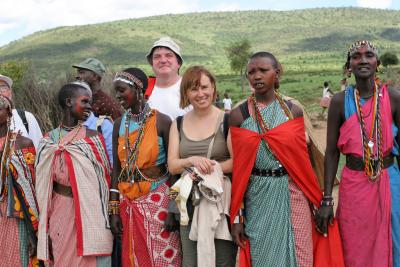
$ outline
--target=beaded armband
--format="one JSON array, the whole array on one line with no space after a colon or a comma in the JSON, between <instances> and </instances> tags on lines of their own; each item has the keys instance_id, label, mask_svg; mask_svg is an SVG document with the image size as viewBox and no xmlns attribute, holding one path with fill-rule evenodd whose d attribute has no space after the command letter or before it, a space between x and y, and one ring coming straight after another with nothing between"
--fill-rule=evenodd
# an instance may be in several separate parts
<instances>
[{"instance_id":1,"label":"beaded armband","mask_svg":"<svg viewBox=\"0 0 400 267\"><path fill-rule=\"evenodd\" d=\"M331 196L323 196L323 199L321 201L321 206L333 206L334 204L333 197Z\"/></svg>"},{"instance_id":2,"label":"beaded armband","mask_svg":"<svg viewBox=\"0 0 400 267\"><path fill-rule=\"evenodd\" d=\"M108 211L109 215L119 215L120 213L120 202L117 200L110 200L108 204Z\"/></svg>"}]
</instances>

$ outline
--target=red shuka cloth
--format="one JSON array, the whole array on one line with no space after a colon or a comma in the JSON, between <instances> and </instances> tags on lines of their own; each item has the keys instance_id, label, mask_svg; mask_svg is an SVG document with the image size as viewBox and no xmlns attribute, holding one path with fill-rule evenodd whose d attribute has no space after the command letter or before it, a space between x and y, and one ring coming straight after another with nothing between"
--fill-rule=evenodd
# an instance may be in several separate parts
<instances>
[{"instance_id":1,"label":"red shuka cloth","mask_svg":"<svg viewBox=\"0 0 400 267\"><path fill-rule=\"evenodd\" d=\"M305 133L303 116L286 122L270 130L264 134L260 134L246 129L235 127L230 127L232 140L233 158L232 197L230 217L232 223L238 212L246 190L247 186L256 157L258 148L262 137L265 140L275 156L285 168L290 176L296 184L303 192L309 201L319 208L322 197L322 193L320 189L310 161L305 138ZM313 231L314 267L344 267L342 248L338 225L335 219L332 226L329 226L327 239L315 230L315 223L313 219ZM240 267L251 267L249 242L246 242L246 249L240 249Z\"/></svg>"}]
</instances>

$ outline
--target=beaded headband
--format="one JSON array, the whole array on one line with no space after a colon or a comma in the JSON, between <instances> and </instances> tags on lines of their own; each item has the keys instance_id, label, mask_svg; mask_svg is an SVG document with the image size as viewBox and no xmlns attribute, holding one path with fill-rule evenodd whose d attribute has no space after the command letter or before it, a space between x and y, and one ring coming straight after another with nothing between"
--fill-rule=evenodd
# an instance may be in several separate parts
<instances>
[{"instance_id":1,"label":"beaded headband","mask_svg":"<svg viewBox=\"0 0 400 267\"><path fill-rule=\"evenodd\" d=\"M87 90L91 92L92 91L90 87L86 82L80 81L76 81L69 83L72 84L80 86Z\"/></svg>"},{"instance_id":2,"label":"beaded headband","mask_svg":"<svg viewBox=\"0 0 400 267\"><path fill-rule=\"evenodd\" d=\"M347 54L348 56L349 57L350 57L359 49L364 46L365 47L367 47L372 50L375 54L376 55L378 55L378 51L376 47L370 42L366 40L359 40L361 41L357 41L350 46Z\"/></svg>"},{"instance_id":3,"label":"beaded headband","mask_svg":"<svg viewBox=\"0 0 400 267\"><path fill-rule=\"evenodd\" d=\"M135 76L134 75L127 72L117 72L113 81L113 82L120 81L121 81L130 85L133 86L135 85L141 89L143 89L143 82Z\"/></svg>"}]
</instances>

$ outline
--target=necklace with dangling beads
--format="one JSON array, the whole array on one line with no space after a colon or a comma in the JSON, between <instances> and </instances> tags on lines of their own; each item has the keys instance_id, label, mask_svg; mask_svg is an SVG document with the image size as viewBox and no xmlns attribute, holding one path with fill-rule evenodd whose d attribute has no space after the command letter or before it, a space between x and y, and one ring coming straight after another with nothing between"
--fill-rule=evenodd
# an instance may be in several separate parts
<instances>
[{"instance_id":1,"label":"necklace with dangling beads","mask_svg":"<svg viewBox=\"0 0 400 267\"><path fill-rule=\"evenodd\" d=\"M270 130L270 128L267 123L262 116L260 108L259 109L254 93L251 97L252 103L254 107L255 114L256 120L261 128L262 133L264 133ZM276 91L274 91L275 97L278 101L288 120L289 119L293 119L293 116L291 112L287 106L282 98L282 96Z\"/></svg>"},{"instance_id":2,"label":"necklace with dangling beads","mask_svg":"<svg viewBox=\"0 0 400 267\"><path fill-rule=\"evenodd\" d=\"M359 121L362 135L363 149L364 171L366 175L370 181L375 182L379 176L384 167L383 158L382 128L381 122L380 105L379 97L381 96L380 89L376 83L375 83L373 91L373 95L372 118L371 128L369 136L366 129L365 118L368 116L364 116L360 102L360 98L359 91L356 87L354 90L354 96L358 120ZM375 144L375 140L377 144L377 152L374 158L374 148Z\"/></svg>"},{"instance_id":3,"label":"necklace with dangling beads","mask_svg":"<svg viewBox=\"0 0 400 267\"><path fill-rule=\"evenodd\" d=\"M149 118L154 115L155 111L150 108L147 103L141 113L137 114L136 119L132 119L133 115L130 110L127 112L125 120L125 146L122 148L125 149L126 160L125 164L122 169L118 178L119 181L125 181L133 183L135 180L135 175L137 175L137 168L136 164L138 155L139 148L144 136L146 123ZM138 135L132 147L129 140L129 129L131 120L138 124L139 124Z\"/></svg>"},{"instance_id":4,"label":"necklace with dangling beads","mask_svg":"<svg viewBox=\"0 0 400 267\"><path fill-rule=\"evenodd\" d=\"M150 106L146 103L143 109L143 110L136 114L133 114L131 110L132 109L129 109L127 114L127 118L129 117L129 121L131 120L136 123L139 124L143 123L143 120L144 122L146 116L148 116L148 115L151 110ZM128 120L125 121L126 124Z\"/></svg>"},{"instance_id":5,"label":"necklace with dangling beads","mask_svg":"<svg viewBox=\"0 0 400 267\"><path fill-rule=\"evenodd\" d=\"M265 133L271 129L268 125L267 123L262 116L261 111L259 107L254 94L251 97L252 103L254 107L255 114L255 118L257 123L257 125L261 131L262 135L263 134ZM279 103L286 116L286 119L289 120L293 119L293 115L284 101L281 95L276 90L274 91L275 97ZM268 146L265 140L263 139L262 138L262 142L267 150L269 150ZM278 168L282 168L282 165L277 159ZM272 123L270 125L272 128Z\"/></svg>"},{"instance_id":6,"label":"necklace with dangling beads","mask_svg":"<svg viewBox=\"0 0 400 267\"><path fill-rule=\"evenodd\" d=\"M75 134L74 135L70 141L67 143L70 143L74 141L80 131L80 130L82 126L82 122L80 120L77 124L77 125L69 127L62 124L60 124L59 129L58 145L59 143L60 145L62 140L65 136L62 135L62 131L63 129L68 132L70 132L74 130L76 130Z\"/></svg>"}]
</instances>

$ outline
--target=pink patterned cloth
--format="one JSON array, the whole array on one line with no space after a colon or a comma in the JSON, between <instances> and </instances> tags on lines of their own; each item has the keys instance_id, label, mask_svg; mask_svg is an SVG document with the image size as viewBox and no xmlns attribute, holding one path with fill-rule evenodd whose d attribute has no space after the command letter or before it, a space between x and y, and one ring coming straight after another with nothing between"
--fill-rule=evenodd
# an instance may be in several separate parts
<instances>
[{"instance_id":1,"label":"pink patterned cloth","mask_svg":"<svg viewBox=\"0 0 400 267\"><path fill-rule=\"evenodd\" d=\"M344 167L339 189L339 201L337 214L343 246L345 262L346 267L392 267L392 261L391 208L391 199L389 175L387 169L383 171L378 181L374 182L370 182L363 171L355 171L348 168ZM344 122L340 130L340 136L338 142L338 147L343 154L352 154L362 158L362 148L363 148L359 124L356 112ZM391 108L387 88L383 87L380 99L382 123L383 147L384 155L389 154L393 145ZM372 98L362 106L363 114L369 114L365 120L367 132L370 133L373 109Z\"/></svg>"},{"instance_id":2,"label":"pink patterned cloth","mask_svg":"<svg viewBox=\"0 0 400 267\"><path fill-rule=\"evenodd\" d=\"M48 238L50 236L55 266L96 266L97 256L110 256L112 251L112 234L108 226L108 214L106 208L108 201L108 183L109 165L105 150L104 139L98 136L85 138L87 129L83 126L78 132L74 130L67 134L60 143L50 138L46 138L40 142L39 150L41 157L37 162L37 192L38 200L41 211L39 224L38 257L46 261L50 260ZM73 198L62 196L53 191L53 180L67 186L71 186L73 193Z\"/></svg>"},{"instance_id":3,"label":"pink patterned cloth","mask_svg":"<svg viewBox=\"0 0 400 267\"><path fill-rule=\"evenodd\" d=\"M17 266L21 266L19 242L20 238L19 237L18 220L14 218L8 218L6 215L7 205L7 201L3 201L5 202L0 202L0 246L0 267Z\"/></svg>"},{"instance_id":4,"label":"pink patterned cloth","mask_svg":"<svg viewBox=\"0 0 400 267\"><path fill-rule=\"evenodd\" d=\"M289 182L288 186L290 194L291 212L291 218L294 236L295 250L296 254L297 266L302 267L313 267L313 251L312 228L312 221L310 208L309 203L303 192L297 186L292 179L289 178Z\"/></svg>"},{"instance_id":5,"label":"pink patterned cloth","mask_svg":"<svg viewBox=\"0 0 400 267\"><path fill-rule=\"evenodd\" d=\"M163 226L168 213L167 209L169 198L166 192L168 188L166 184L162 184L158 188L143 196L134 200L130 200L125 198L121 201L120 210L120 214L123 226L123 230L129 232L122 235L122 263L123 267L143 266L150 267L181 267L180 237L178 233L166 231Z\"/></svg>"},{"instance_id":6,"label":"pink patterned cloth","mask_svg":"<svg viewBox=\"0 0 400 267\"><path fill-rule=\"evenodd\" d=\"M75 266L96 267L96 256L78 256L76 243L77 244L75 220L75 207L73 198L64 196L53 192L50 209L49 210L49 234L52 244L52 249L54 260L54 266ZM55 171L54 181L55 181L66 186L71 186L69 179L68 171L66 163L59 156L59 160L55 160ZM80 139L85 138L86 131L81 130L75 138Z\"/></svg>"}]
</instances>

